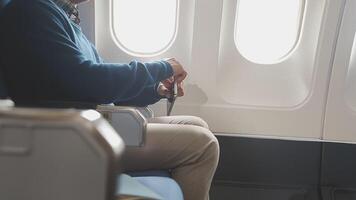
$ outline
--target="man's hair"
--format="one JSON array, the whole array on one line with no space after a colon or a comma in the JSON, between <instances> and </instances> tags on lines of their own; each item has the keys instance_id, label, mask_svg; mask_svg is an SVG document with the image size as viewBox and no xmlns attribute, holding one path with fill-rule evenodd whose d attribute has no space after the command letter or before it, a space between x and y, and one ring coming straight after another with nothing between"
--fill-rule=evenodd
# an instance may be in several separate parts
<instances>
[{"instance_id":1,"label":"man's hair","mask_svg":"<svg viewBox=\"0 0 356 200\"><path fill-rule=\"evenodd\" d=\"M70 19L77 24L79 24L80 23L79 12L75 4L73 3L69 0L52 0L57 6L64 10Z\"/></svg>"}]
</instances>

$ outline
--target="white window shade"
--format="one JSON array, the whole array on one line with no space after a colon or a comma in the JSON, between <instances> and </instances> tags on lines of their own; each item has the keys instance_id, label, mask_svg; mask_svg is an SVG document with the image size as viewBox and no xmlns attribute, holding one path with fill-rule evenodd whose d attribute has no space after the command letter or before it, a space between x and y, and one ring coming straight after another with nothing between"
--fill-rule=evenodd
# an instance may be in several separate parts
<instances>
[{"instance_id":1,"label":"white window shade","mask_svg":"<svg viewBox=\"0 0 356 200\"><path fill-rule=\"evenodd\" d=\"M178 9L178 0L112 0L113 24L113 34L120 47L126 52L132 55L139 56L153 56L162 53L169 48L174 41L177 29Z\"/></svg>"},{"instance_id":2,"label":"white window shade","mask_svg":"<svg viewBox=\"0 0 356 200\"><path fill-rule=\"evenodd\" d=\"M235 34L235 43L241 55L252 62L260 64L270 64L277 63L289 54L295 47L299 37L300 30L303 13L304 0L239 0L236 17Z\"/></svg>"}]
</instances>

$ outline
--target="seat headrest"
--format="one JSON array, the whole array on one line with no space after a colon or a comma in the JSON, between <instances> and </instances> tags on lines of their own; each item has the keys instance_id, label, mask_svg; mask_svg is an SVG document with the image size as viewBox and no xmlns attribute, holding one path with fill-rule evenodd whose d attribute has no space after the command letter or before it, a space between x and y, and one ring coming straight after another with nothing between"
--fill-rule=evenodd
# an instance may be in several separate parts
<instances>
[{"instance_id":1,"label":"seat headrest","mask_svg":"<svg viewBox=\"0 0 356 200\"><path fill-rule=\"evenodd\" d=\"M10 0L0 0L0 11L9 3L12 1Z\"/></svg>"}]
</instances>

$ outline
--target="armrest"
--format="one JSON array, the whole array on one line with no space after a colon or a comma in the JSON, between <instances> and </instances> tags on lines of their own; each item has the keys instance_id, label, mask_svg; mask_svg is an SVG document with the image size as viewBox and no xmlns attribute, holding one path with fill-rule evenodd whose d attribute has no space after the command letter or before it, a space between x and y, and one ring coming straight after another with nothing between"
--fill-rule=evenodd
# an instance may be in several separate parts
<instances>
[{"instance_id":1,"label":"armrest","mask_svg":"<svg viewBox=\"0 0 356 200\"><path fill-rule=\"evenodd\" d=\"M123 141L109 124L103 119L99 113L93 110L81 111L52 109L48 110L40 109L1 108L0 113L0 199L11 199L15 200L28 199L75 200L79 199L92 200L112 200L116 198L116 177L119 172L120 162L124 147Z\"/></svg>"},{"instance_id":2,"label":"armrest","mask_svg":"<svg viewBox=\"0 0 356 200\"><path fill-rule=\"evenodd\" d=\"M97 107L97 111L101 113L109 122L122 138L127 146L143 146L145 142L146 136L147 120L144 116L140 111L140 110L134 107L126 107L107 105L102 105Z\"/></svg>"},{"instance_id":3,"label":"armrest","mask_svg":"<svg viewBox=\"0 0 356 200\"><path fill-rule=\"evenodd\" d=\"M14 102L8 99L0 99L0 107L14 107Z\"/></svg>"},{"instance_id":4,"label":"armrest","mask_svg":"<svg viewBox=\"0 0 356 200\"><path fill-rule=\"evenodd\" d=\"M138 107L135 109L138 109L141 114L147 119L153 118L154 117L154 113L152 109L148 107Z\"/></svg>"}]
</instances>

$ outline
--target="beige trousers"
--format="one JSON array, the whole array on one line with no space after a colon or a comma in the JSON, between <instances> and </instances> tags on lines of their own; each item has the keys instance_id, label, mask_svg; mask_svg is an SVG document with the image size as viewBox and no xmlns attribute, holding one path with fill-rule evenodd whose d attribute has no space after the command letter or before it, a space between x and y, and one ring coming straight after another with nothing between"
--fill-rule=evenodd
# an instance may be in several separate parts
<instances>
[{"instance_id":1,"label":"beige trousers","mask_svg":"<svg viewBox=\"0 0 356 200\"><path fill-rule=\"evenodd\" d=\"M155 170L168 169L172 171L172 176L182 188L185 200L205 200L209 199L209 191L213 176L217 166L219 158L219 145L215 136L209 131L207 123L198 117L188 116L172 116L168 117L159 117L150 119L147 129L147 135L145 147L128 147L124 161L126 170L131 171L136 170Z\"/></svg>"}]
</instances>

